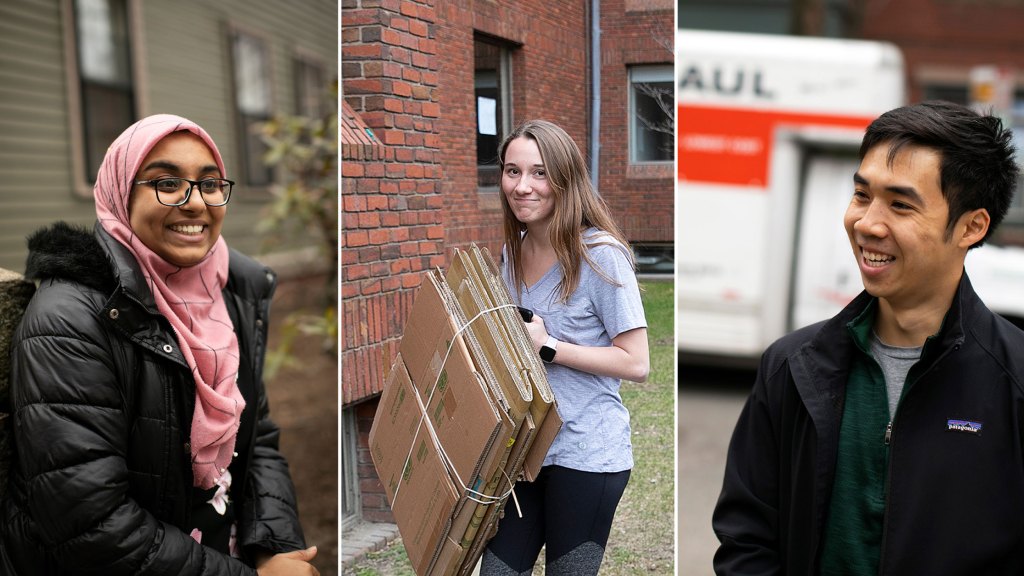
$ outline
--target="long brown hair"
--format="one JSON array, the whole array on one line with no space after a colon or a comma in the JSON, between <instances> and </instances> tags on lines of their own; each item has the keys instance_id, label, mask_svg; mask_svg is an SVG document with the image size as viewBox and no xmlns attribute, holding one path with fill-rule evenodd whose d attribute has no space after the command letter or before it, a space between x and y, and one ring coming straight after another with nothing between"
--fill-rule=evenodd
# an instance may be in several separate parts
<instances>
[{"instance_id":1,"label":"long brown hair","mask_svg":"<svg viewBox=\"0 0 1024 576\"><path fill-rule=\"evenodd\" d=\"M582 232L591 227L598 229L617 241L630 263L635 268L633 257L626 239L613 220L606 204L592 186L583 156L575 142L562 128L546 120L530 120L520 125L503 140L499 149L499 166L504 169L506 149L510 142L523 136L537 143L555 202L548 234L562 271L562 277L559 283L559 301L566 302L579 285L581 263L586 262L605 280L614 285L619 285L593 262L588 252L588 247L616 244L600 234L585 244ZM521 243L526 226L517 220L502 189L501 202L504 217L504 239L508 257L512 265L510 269L511 278L519 294L522 276Z\"/></svg>"}]
</instances>

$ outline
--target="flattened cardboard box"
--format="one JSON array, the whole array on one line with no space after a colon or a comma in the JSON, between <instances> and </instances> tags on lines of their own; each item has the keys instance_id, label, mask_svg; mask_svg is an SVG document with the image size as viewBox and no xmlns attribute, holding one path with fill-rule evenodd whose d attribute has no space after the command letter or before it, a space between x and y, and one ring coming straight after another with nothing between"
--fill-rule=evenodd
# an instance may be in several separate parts
<instances>
[{"instance_id":1,"label":"flattened cardboard box","mask_svg":"<svg viewBox=\"0 0 1024 576\"><path fill-rule=\"evenodd\" d=\"M417 575L465 573L478 558L486 536L492 535L497 516L504 504L481 505L467 498L466 486L496 496L508 492L509 483L495 481L507 474L514 478L525 464L528 479L536 472L562 422L553 409L534 433L523 434L522 422L513 422L498 408L500 392L486 382L457 329L453 311L447 308L442 292L448 288L438 274L421 284L397 357L385 387L370 435L371 453ZM446 467L442 456L447 455L452 466ZM524 449L523 441L533 442Z\"/></svg>"},{"instance_id":2,"label":"flattened cardboard box","mask_svg":"<svg viewBox=\"0 0 1024 576\"><path fill-rule=\"evenodd\" d=\"M371 453L403 537L409 557L418 574L451 572L444 562L455 563L461 555L462 547L440 546L444 542L459 541L472 517L472 509L461 515L455 513L464 507L464 487L482 484L478 479L486 464L496 461L491 455L500 445L499 438L513 435L511 425L504 421L489 399L462 341L444 310L439 295L431 283L425 283L417 298L399 354L384 389L370 436ZM445 467L431 431L451 462L453 474Z\"/></svg>"},{"instance_id":3,"label":"flattened cardboard box","mask_svg":"<svg viewBox=\"0 0 1024 576\"><path fill-rule=\"evenodd\" d=\"M478 489L485 484L483 476L493 475L499 463L499 456L515 433L510 422L502 417L492 403L454 325L445 313L439 294L431 283L424 283L418 295L399 354L388 377L370 436L371 453L405 543L409 557L418 574L445 574L453 572L463 554L463 547L458 545L475 515L475 503L467 504L464 485ZM457 476L449 474L430 435L430 428L434 431ZM425 406L419 404L417 392Z\"/></svg>"},{"instance_id":4,"label":"flattened cardboard box","mask_svg":"<svg viewBox=\"0 0 1024 576\"><path fill-rule=\"evenodd\" d=\"M400 356L393 366L383 393L370 435L371 453L397 523L405 529L401 531L411 564L419 575L426 573L436 548L445 529L445 520L449 518L457 505L460 495L450 480L438 453L423 432L422 427L418 422L421 412L415 398L416 393ZM387 429L389 433L380 435L379 429Z\"/></svg>"}]
</instances>

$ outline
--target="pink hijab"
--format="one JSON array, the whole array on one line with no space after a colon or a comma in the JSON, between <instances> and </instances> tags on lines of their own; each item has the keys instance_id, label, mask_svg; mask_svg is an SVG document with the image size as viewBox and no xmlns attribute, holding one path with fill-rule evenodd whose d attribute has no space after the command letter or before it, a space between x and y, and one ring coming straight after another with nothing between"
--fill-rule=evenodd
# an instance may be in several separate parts
<instances>
[{"instance_id":1,"label":"pink hijab","mask_svg":"<svg viewBox=\"0 0 1024 576\"><path fill-rule=\"evenodd\" d=\"M196 399L191 431L191 456L194 485L207 489L212 488L225 472L232 458L241 415L245 404L237 385L239 346L222 294L228 275L228 249L223 237L219 238L205 258L196 265L183 268L167 262L140 241L131 229L128 207L134 181L143 161L153 147L166 136L176 131L188 131L200 137L209 148L222 175L226 175L221 156L211 137L195 123L177 116L161 114L142 119L125 130L108 149L99 171L94 189L97 216L104 229L133 254L148 282L158 309L174 328L181 351L195 378ZM138 193L152 193L152 189L143 187Z\"/></svg>"}]
</instances>

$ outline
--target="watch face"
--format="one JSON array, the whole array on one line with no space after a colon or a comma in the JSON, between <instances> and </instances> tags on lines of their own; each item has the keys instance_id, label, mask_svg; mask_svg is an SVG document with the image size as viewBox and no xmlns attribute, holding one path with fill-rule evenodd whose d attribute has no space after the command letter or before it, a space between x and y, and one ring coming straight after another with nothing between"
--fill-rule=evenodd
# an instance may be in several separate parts
<instances>
[{"instance_id":1,"label":"watch face","mask_svg":"<svg viewBox=\"0 0 1024 576\"><path fill-rule=\"evenodd\" d=\"M539 354L542 360L549 363L553 361L555 354L555 349L547 346L542 346L540 349Z\"/></svg>"}]
</instances>

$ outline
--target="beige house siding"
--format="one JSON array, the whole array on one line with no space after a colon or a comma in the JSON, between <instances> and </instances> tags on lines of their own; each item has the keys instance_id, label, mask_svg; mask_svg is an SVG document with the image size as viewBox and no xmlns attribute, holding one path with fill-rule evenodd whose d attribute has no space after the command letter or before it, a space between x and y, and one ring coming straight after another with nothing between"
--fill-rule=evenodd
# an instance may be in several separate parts
<instances>
[{"instance_id":1,"label":"beige house siding","mask_svg":"<svg viewBox=\"0 0 1024 576\"><path fill-rule=\"evenodd\" d=\"M73 195L63 48L64 44L59 2L52 0L24 0L0 3L0 267L23 271L25 256L25 236L38 227L60 218L85 224L93 220L82 201Z\"/></svg>"},{"instance_id":2,"label":"beige house siding","mask_svg":"<svg viewBox=\"0 0 1024 576\"><path fill-rule=\"evenodd\" d=\"M337 0L314 0L291 4L274 0L179 0L172 2L129 1L136 117L165 112L185 116L206 128L218 144L231 178L239 181L222 233L231 246L257 256L263 243L254 231L269 192L243 186L234 101L231 36L236 30L262 40L268 53L272 112L290 114L295 112L293 61L299 56L323 66L325 81L337 77ZM69 20L71 0L22 0L0 4L0 266L22 271L25 257L24 237L31 231L59 219L92 226L94 210L88 185L74 155L80 152L76 132L81 120L78 108L74 56ZM288 246L288 250L317 243L311 240Z\"/></svg>"}]
</instances>

